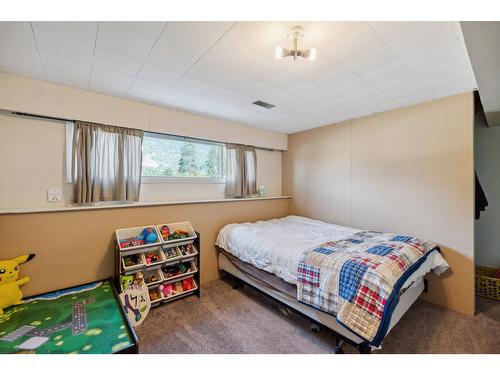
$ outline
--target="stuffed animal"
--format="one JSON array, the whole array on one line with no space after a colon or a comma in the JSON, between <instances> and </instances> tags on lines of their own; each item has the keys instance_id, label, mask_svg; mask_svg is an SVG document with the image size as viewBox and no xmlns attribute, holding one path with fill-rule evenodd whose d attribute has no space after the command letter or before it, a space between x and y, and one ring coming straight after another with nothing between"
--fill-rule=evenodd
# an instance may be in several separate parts
<instances>
[{"instance_id":1,"label":"stuffed animal","mask_svg":"<svg viewBox=\"0 0 500 375\"><path fill-rule=\"evenodd\" d=\"M136 272L138 273L134 274L134 279L133 283L139 286L141 286L144 280L144 274L141 272Z\"/></svg>"},{"instance_id":2,"label":"stuffed animal","mask_svg":"<svg viewBox=\"0 0 500 375\"><path fill-rule=\"evenodd\" d=\"M19 280L18 281L19 271L19 265L24 263L34 258L35 254L27 254L29 255L24 255L8 260L0 261L0 316L4 314L2 310L12 305L22 304L23 295L19 287L26 284L30 281L29 277L25 277Z\"/></svg>"},{"instance_id":3,"label":"stuffed animal","mask_svg":"<svg viewBox=\"0 0 500 375\"><path fill-rule=\"evenodd\" d=\"M158 238L158 237L154 228L148 227L146 229L145 227L138 238L142 240L147 244L149 244L157 242Z\"/></svg>"},{"instance_id":4,"label":"stuffed animal","mask_svg":"<svg viewBox=\"0 0 500 375\"><path fill-rule=\"evenodd\" d=\"M134 276L130 275L123 275L125 276L120 276L120 281L122 288L123 291L127 289L130 285L132 285L134 280Z\"/></svg>"}]
</instances>

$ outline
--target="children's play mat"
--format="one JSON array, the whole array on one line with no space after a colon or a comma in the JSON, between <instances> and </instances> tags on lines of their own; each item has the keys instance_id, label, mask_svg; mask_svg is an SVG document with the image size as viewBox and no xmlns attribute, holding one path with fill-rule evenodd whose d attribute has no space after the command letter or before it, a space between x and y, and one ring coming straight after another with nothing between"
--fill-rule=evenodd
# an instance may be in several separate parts
<instances>
[{"instance_id":1,"label":"children's play mat","mask_svg":"<svg viewBox=\"0 0 500 375\"><path fill-rule=\"evenodd\" d=\"M0 317L0 353L113 353L129 350L136 345L135 339L122 313L120 304L110 281L102 281L46 294L25 300L24 304L12 306L6 309L4 315Z\"/></svg>"}]
</instances>

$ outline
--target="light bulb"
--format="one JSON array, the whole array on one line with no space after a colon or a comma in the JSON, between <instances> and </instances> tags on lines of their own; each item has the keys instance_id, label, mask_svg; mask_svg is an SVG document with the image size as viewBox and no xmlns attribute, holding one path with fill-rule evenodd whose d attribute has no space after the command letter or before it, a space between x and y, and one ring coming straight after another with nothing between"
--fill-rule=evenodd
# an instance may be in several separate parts
<instances>
[{"instance_id":1,"label":"light bulb","mask_svg":"<svg viewBox=\"0 0 500 375\"><path fill-rule=\"evenodd\" d=\"M314 61L316 57L317 53L317 52L316 48L313 48L309 50L309 55L307 59L307 60L312 61Z\"/></svg>"},{"instance_id":2,"label":"light bulb","mask_svg":"<svg viewBox=\"0 0 500 375\"><path fill-rule=\"evenodd\" d=\"M275 58L277 59L281 59L283 56L283 47L279 46L277 46L275 50Z\"/></svg>"}]
</instances>

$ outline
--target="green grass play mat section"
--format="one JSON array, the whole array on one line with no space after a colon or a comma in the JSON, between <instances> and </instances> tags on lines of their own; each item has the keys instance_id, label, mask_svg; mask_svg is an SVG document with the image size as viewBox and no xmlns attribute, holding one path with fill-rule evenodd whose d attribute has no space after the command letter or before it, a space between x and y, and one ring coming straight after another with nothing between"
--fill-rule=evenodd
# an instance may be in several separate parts
<instances>
[{"instance_id":1,"label":"green grass play mat section","mask_svg":"<svg viewBox=\"0 0 500 375\"><path fill-rule=\"evenodd\" d=\"M115 353L128 348L134 345L134 341L129 332L126 322L121 313L121 307L110 282L103 281L46 294L25 300L24 304L15 306L5 309L5 314L0 317L0 353L87 353L92 354Z\"/></svg>"}]
</instances>

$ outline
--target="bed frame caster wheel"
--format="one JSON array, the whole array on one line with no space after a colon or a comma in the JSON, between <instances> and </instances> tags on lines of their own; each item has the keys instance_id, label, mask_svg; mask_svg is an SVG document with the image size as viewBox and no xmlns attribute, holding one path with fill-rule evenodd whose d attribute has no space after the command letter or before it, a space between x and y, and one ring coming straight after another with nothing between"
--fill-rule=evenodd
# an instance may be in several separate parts
<instances>
[{"instance_id":1,"label":"bed frame caster wheel","mask_svg":"<svg viewBox=\"0 0 500 375\"><path fill-rule=\"evenodd\" d=\"M280 307L279 310L282 315L286 317L291 317L292 315L292 313L290 309L282 307Z\"/></svg>"},{"instance_id":2,"label":"bed frame caster wheel","mask_svg":"<svg viewBox=\"0 0 500 375\"><path fill-rule=\"evenodd\" d=\"M231 278L232 282L232 289L234 290L239 289L240 283L240 282L237 278L233 277Z\"/></svg>"},{"instance_id":3,"label":"bed frame caster wheel","mask_svg":"<svg viewBox=\"0 0 500 375\"><path fill-rule=\"evenodd\" d=\"M335 345L334 350L335 354L344 354L344 352L342 348L343 343L344 345L344 340L337 336L335 336Z\"/></svg>"},{"instance_id":4,"label":"bed frame caster wheel","mask_svg":"<svg viewBox=\"0 0 500 375\"><path fill-rule=\"evenodd\" d=\"M321 331L321 327L315 324L311 324L309 328L311 332L318 333Z\"/></svg>"}]
</instances>

